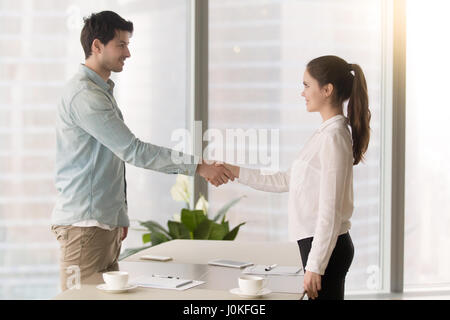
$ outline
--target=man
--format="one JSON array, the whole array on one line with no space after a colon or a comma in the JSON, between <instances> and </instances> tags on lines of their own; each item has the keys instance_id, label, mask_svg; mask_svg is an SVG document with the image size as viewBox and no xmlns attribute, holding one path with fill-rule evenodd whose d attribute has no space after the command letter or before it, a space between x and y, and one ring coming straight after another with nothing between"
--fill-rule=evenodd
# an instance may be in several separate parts
<instances>
[{"instance_id":1,"label":"man","mask_svg":"<svg viewBox=\"0 0 450 320\"><path fill-rule=\"evenodd\" d=\"M118 270L118 259L122 242L126 237L129 224L127 209L125 171L125 162L140 167L170 174L178 174L193 175L197 173L216 186L235 178L225 167L204 163L195 163L194 157L180 153L178 158L171 157L178 154L173 150L143 142L136 138L124 123L122 114L113 96L114 83L109 78L112 72L121 72L130 53L128 47L130 37L133 31L133 24L111 11L102 11L85 19L80 39L85 53L85 64L80 65L79 71L68 83L59 102L56 130L57 142L56 169L56 186L58 193L56 204L52 216L52 230L61 246L60 269L61 288L65 290L74 265L81 272L81 281L99 272Z\"/></svg>"}]
</instances>

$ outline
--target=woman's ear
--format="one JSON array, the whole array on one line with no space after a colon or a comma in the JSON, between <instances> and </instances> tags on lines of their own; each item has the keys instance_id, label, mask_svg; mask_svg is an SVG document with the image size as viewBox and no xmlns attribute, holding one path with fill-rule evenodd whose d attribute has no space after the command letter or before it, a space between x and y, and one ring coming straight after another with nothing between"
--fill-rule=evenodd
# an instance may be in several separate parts
<instances>
[{"instance_id":1,"label":"woman's ear","mask_svg":"<svg viewBox=\"0 0 450 320\"><path fill-rule=\"evenodd\" d=\"M334 88L332 84L331 83L327 83L329 84L326 84L323 88L326 99L327 98L331 97L333 93Z\"/></svg>"}]
</instances>

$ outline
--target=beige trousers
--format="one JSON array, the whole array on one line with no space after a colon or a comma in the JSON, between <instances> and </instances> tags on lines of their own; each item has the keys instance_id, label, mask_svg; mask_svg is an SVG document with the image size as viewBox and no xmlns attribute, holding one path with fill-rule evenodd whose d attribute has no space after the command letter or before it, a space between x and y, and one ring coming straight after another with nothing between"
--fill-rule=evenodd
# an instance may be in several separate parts
<instances>
[{"instance_id":1,"label":"beige trousers","mask_svg":"<svg viewBox=\"0 0 450 320\"><path fill-rule=\"evenodd\" d=\"M98 273L109 271L118 271L118 259L120 254L122 229L119 227L111 231L95 227L87 227L61 226L53 225L51 229L60 245L60 284L63 291L81 284L86 279Z\"/></svg>"}]
</instances>

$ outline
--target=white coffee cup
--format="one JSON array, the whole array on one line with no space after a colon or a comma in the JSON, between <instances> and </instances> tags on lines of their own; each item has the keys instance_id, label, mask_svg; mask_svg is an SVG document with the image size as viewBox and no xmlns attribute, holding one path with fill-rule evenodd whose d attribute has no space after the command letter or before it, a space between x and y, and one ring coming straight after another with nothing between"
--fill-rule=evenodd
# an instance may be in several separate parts
<instances>
[{"instance_id":1,"label":"white coffee cup","mask_svg":"<svg viewBox=\"0 0 450 320\"><path fill-rule=\"evenodd\" d=\"M247 294L257 294L267 285L267 281L264 277L248 275L244 275L246 276L241 276L238 281L239 283L239 287L242 293Z\"/></svg>"},{"instance_id":2,"label":"white coffee cup","mask_svg":"<svg viewBox=\"0 0 450 320\"><path fill-rule=\"evenodd\" d=\"M107 272L103 273L103 278L105 282L107 285L108 289L115 290L123 289L128 284L128 280L129 276L128 272L120 271L110 271L112 272Z\"/></svg>"}]
</instances>

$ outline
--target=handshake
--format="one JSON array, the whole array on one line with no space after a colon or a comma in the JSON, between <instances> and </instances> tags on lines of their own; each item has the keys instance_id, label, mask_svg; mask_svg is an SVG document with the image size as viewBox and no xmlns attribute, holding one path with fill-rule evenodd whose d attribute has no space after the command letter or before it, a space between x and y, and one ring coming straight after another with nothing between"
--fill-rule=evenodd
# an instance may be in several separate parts
<instances>
[{"instance_id":1,"label":"handshake","mask_svg":"<svg viewBox=\"0 0 450 320\"><path fill-rule=\"evenodd\" d=\"M239 178L239 172L240 167L231 165L230 164L212 161L203 160L197 167L197 173L213 185L217 187L223 184L226 184L229 180L234 181L235 178Z\"/></svg>"}]
</instances>

